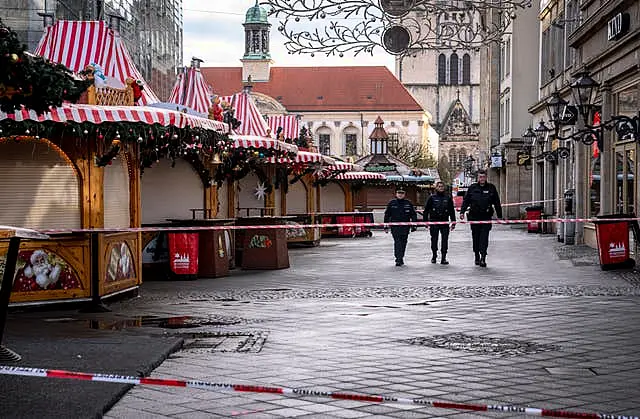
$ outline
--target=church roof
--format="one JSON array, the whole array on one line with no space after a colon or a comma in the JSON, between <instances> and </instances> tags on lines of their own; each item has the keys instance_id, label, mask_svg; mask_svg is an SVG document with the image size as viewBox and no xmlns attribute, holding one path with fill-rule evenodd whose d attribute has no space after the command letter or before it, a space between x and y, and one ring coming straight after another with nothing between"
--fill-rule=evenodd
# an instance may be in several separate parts
<instances>
[{"instance_id":1,"label":"church roof","mask_svg":"<svg viewBox=\"0 0 640 419\"><path fill-rule=\"evenodd\" d=\"M254 82L253 91L265 94L279 101L289 112L366 111L406 111L425 112L422 108L401 83L385 66L341 66L337 67L271 67L269 82ZM215 93L223 96L230 95L242 90L242 67L202 67L201 71L208 83L212 85Z\"/></svg>"}]
</instances>

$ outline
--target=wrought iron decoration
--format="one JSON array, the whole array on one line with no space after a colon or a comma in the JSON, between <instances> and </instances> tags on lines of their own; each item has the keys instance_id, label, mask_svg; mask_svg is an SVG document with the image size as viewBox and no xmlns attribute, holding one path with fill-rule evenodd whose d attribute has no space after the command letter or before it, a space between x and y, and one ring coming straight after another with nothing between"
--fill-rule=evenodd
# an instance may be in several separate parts
<instances>
[{"instance_id":1,"label":"wrought iron decoration","mask_svg":"<svg viewBox=\"0 0 640 419\"><path fill-rule=\"evenodd\" d=\"M375 47L381 47L391 54L400 55L414 49L475 49L492 42L499 42L519 9L531 6L531 0L266 0L261 3L268 8L270 15L280 19L278 29L286 39L285 45L290 54L310 54L323 53L329 56L343 56L347 51L357 55L363 52L373 55ZM307 28L301 27L303 21Z\"/></svg>"}]
</instances>

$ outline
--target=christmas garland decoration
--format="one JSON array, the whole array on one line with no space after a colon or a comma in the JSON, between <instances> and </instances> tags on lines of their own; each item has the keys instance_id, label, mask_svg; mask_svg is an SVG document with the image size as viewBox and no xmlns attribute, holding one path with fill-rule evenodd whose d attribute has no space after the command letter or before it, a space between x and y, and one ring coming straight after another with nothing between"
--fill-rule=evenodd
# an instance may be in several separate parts
<instances>
[{"instance_id":1,"label":"christmas garland decoration","mask_svg":"<svg viewBox=\"0 0 640 419\"><path fill-rule=\"evenodd\" d=\"M76 102L84 91L92 84L93 80L86 78L79 80L63 65L53 63L41 57L29 54L25 45L20 43L16 32L7 27L0 18L0 110L6 113L11 113L24 107L40 114L47 112L51 107L58 107L65 101Z\"/></svg>"}]
</instances>

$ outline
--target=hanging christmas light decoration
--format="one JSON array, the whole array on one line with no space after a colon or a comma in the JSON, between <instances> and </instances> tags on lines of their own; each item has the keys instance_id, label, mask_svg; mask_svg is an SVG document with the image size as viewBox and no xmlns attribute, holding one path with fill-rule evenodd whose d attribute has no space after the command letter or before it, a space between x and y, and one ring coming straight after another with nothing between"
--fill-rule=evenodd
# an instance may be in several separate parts
<instances>
[{"instance_id":1,"label":"hanging christmas light decoration","mask_svg":"<svg viewBox=\"0 0 640 419\"><path fill-rule=\"evenodd\" d=\"M374 48L379 47L394 55L401 55L416 49L475 49L493 42L500 42L519 9L531 7L531 0L329 0L268 0L261 3L269 8L269 15L279 18L278 30L286 38L285 45L290 54L311 54L322 53L328 56L343 56L347 51L356 55L364 52L373 55Z\"/></svg>"}]
</instances>

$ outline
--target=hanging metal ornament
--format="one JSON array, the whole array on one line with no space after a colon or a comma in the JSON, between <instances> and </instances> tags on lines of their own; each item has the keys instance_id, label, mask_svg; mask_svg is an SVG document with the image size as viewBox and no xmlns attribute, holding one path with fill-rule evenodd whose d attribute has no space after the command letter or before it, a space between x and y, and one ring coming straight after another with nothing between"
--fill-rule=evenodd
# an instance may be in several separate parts
<instances>
[{"instance_id":1,"label":"hanging metal ornament","mask_svg":"<svg viewBox=\"0 0 640 419\"><path fill-rule=\"evenodd\" d=\"M330 56L342 56L347 52L357 55L363 52L373 55L375 47L381 47L391 54L400 55L415 49L475 49L493 42L501 42L518 9L531 7L531 0L502 0L498 2L491 0L276 0L266 0L261 3L268 7L270 15L280 19L278 29L286 39L285 46L290 54L311 54L321 53Z\"/></svg>"}]
</instances>

